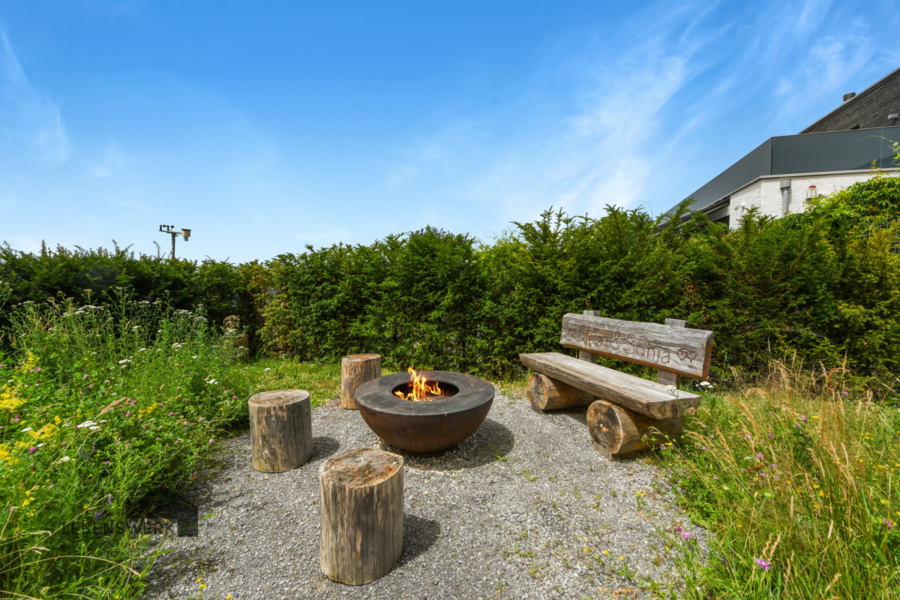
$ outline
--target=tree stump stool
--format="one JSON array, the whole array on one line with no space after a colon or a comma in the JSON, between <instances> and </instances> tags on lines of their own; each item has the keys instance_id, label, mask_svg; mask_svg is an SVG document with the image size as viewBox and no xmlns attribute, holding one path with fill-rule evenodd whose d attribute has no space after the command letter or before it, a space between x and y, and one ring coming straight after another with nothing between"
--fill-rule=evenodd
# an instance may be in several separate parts
<instances>
[{"instance_id":1,"label":"tree stump stool","mask_svg":"<svg viewBox=\"0 0 900 600\"><path fill-rule=\"evenodd\" d=\"M359 354L342 357L341 408L356 410L358 409L355 399L355 390L365 382L381 377L381 356L376 354Z\"/></svg>"},{"instance_id":2,"label":"tree stump stool","mask_svg":"<svg viewBox=\"0 0 900 600\"><path fill-rule=\"evenodd\" d=\"M404 491L403 486L403 457L372 448L361 448L348 451L323 462L320 468L320 563L323 573L332 580L351 585L361 585L377 580L389 571L402 552Z\"/></svg>"},{"instance_id":3,"label":"tree stump stool","mask_svg":"<svg viewBox=\"0 0 900 600\"><path fill-rule=\"evenodd\" d=\"M282 472L297 468L309 460L313 452L311 423L310 397L308 392L301 390L276 390L255 395L249 399L249 408L253 469L264 472Z\"/></svg>"},{"instance_id":4,"label":"tree stump stool","mask_svg":"<svg viewBox=\"0 0 900 600\"><path fill-rule=\"evenodd\" d=\"M625 458L651 446L664 443L667 439L672 440L680 439L683 429L681 417L654 419L602 400L597 400L588 407L586 418L590 434L596 450L609 459Z\"/></svg>"}]
</instances>

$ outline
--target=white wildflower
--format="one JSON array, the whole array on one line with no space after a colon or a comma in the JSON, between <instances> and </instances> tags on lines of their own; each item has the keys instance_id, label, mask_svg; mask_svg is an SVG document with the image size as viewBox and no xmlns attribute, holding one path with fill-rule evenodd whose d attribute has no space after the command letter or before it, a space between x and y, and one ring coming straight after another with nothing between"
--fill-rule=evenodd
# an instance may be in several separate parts
<instances>
[{"instance_id":1,"label":"white wildflower","mask_svg":"<svg viewBox=\"0 0 900 600\"><path fill-rule=\"evenodd\" d=\"M28 427L26 428L20 431L23 433L31 431L33 431L32 427Z\"/></svg>"},{"instance_id":2,"label":"white wildflower","mask_svg":"<svg viewBox=\"0 0 900 600\"><path fill-rule=\"evenodd\" d=\"M60 458L58 462L67 462L71 460L72 459L68 456L64 456Z\"/></svg>"},{"instance_id":3,"label":"white wildflower","mask_svg":"<svg viewBox=\"0 0 900 600\"><path fill-rule=\"evenodd\" d=\"M677 387L673 385L666 386L666 390L677 398L679 397L679 391Z\"/></svg>"},{"instance_id":4,"label":"white wildflower","mask_svg":"<svg viewBox=\"0 0 900 600\"><path fill-rule=\"evenodd\" d=\"M88 428L91 430L98 430L101 428L98 426L92 426Z\"/></svg>"},{"instance_id":5,"label":"white wildflower","mask_svg":"<svg viewBox=\"0 0 900 600\"><path fill-rule=\"evenodd\" d=\"M91 427L96 425L96 423L92 421L88 420L76 426L77 430L78 429L86 427Z\"/></svg>"}]
</instances>

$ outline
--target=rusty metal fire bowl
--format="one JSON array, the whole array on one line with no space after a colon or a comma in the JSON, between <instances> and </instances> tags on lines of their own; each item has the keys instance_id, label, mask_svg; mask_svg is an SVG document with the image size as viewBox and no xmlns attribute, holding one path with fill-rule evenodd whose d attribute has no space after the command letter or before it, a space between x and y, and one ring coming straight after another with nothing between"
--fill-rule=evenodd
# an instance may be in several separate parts
<instances>
[{"instance_id":1,"label":"rusty metal fire bowl","mask_svg":"<svg viewBox=\"0 0 900 600\"><path fill-rule=\"evenodd\" d=\"M355 390L355 397L360 413L367 424L379 437L395 447L416 453L434 453L454 446L476 431L486 417L491 407L494 394L493 385L478 377L460 373L441 371L420 371L428 382L437 382L445 397L428 401L414 401L401 399L394 395L395 391L408 392L410 385L408 373L390 375L369 381Z\"/></svg>"}]
</instances>

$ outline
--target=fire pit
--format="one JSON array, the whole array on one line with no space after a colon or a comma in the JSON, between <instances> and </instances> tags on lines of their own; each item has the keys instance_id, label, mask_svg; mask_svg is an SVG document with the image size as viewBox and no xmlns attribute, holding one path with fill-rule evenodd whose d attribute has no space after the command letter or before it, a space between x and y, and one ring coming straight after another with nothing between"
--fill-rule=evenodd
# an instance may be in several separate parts
<instances>
[{"instance_id":1,"label":"fire pit","mask_svg":"<svg viewBox=\"0 0 900 600\"><path fill-rule=\"evenodd\" d=\"M414 393L414 384L406 373L400 373L371 380L356 389L355 396L359 411L368 426L380 437L395 447L414 452L433 453L452 447L472 434L482 424L490 409L494 394L494 386L480 378L460 373L441 371L423 371L418 374L421 392L419 401L402 399ZM440 395L435 393L435 383Z\"/></svg>"}]
</instances>

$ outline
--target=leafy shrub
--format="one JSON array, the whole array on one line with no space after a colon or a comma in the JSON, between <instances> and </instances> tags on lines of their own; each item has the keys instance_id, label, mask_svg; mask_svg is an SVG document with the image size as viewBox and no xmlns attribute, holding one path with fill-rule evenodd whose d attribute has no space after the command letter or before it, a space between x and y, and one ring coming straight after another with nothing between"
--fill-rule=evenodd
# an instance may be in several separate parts
<instances>
[{"instance_id":1,"label":"leafy shrub","mask_svg":"<svg viewBox=\"0 0 900 600\"><path fill-rule=\"evenodd\" d=\"M210 260L199 263L183 259L170 259L133 253L115 246L114 250L77 248L73 251L59 246L55 252L44 246L39 254L19 252L5 244L0 246L0 281L8 287L8 305L19 305L25 302L43 303L49 300L71 299L76 305L93 303L104 304L108 301L107 293L119 289L128 290L138 298L150 301L163 300L176 309L189 310L202 307L208 318L218 327L228 315L237 315L252 335L259 325L250 281L259 269L256 263L238 265ZM0 313L0 331L10 324L8 313Z\"/></svg>"},{"instance_id":2,"label":"leafy shrub","mask_svg":"<svg viewBox=\"0 0 900 600\"><path fill-rule=\"evenodd\" d=\"M4 508L4 523L0 531L0 590L29 597L49 597L92 590L99 597L102 590L126 591L137 585L136 574L150 566L137 561L145 541L120 531L115 535L91 535L65 529L74 526L112 523L120 526L140 516L139 506L157 490L189 485L209 448L229 424L246 419L246 401L251 382L232 366L235 351L212 332L202 314L177 309L159 302L135 301L119 296L102 306L67 303L58 307L28 303L12 313L11 357L0 356L0 416L2 427L0 450L0 503Z\"/></svg>"},{"instance_id":3,"label":"leafy shrub","mask_svg":"<svg viewBox=\"0 0 900 600\"><path fill-rule=\"evenodd\" d=\"M734 232L700 214L688 215L683 207L674 215L653 219L645 211L610 208L599 220L546 210L534 223L521 223L491 245L479 245L470 237L431 229L388 237L367 246L338 245L241 265L206 261L200 264L130 254L125 251L43 251L38 257L0 248L0 277L11 289L10 303L42 302L59 294L81 303L88 289L128 288L144 299L166 298L174 307L187 310L202 304L215 325L229 314L238 315L251 334L251 348L307 360L334 359L350 353L376 352L394 367L446 368L503 377L521 372L518 353L557 350L562 315L591 309L609 317L658 323L671 316L715 332L713 375L719 379L731 377L731 368L760 372L770 356L794 356L809 365L845 363L862 375L896 369L900 354L898 220L900 209L900 178L881 175L811 204L809 211L775 220L749 210Z\"/></svg>"}]
</instances>

